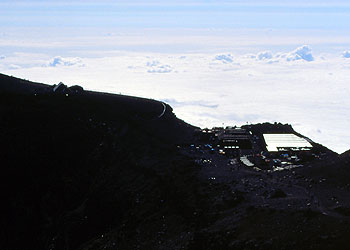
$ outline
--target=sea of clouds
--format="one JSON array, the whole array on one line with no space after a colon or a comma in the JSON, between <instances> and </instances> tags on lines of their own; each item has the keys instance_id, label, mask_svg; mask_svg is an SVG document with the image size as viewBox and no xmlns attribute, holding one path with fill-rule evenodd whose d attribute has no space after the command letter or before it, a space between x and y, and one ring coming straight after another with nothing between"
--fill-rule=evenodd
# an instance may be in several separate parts
<instances>
[{"instance_id":1,"label":"sea of clouds","mask_svg":"<svg viewBox=\"0 0 350 250\"><path fill-rule=\"evenodd\" d=\"M0 55L0 72L34 81L55 84L61 81L69 85L79 84L86 89L152 98L169 103L178 117L196 126L205 127L228 125L241 125L249 123L268 122L290 123L299 132L339 153L350 149L350 134L347 130L350 126L350 50L337 54L314 54L310 45L301 45L292 49L275 52L265 50L238 55L235 51L180 53L132 52L115 51L98 56L64 56L25 52Z\"/></svg>"}]
</instances>

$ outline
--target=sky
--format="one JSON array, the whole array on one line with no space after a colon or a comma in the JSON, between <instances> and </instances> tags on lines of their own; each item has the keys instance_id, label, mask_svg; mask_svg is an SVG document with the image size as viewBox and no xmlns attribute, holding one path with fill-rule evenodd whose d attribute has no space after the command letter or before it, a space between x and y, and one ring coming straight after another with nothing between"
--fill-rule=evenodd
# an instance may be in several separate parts
<instances>
[{"instance_id":1,"label":"sky","mask_svg":"<svg viewBox=\"0 0 350 250\"><path fill-rule=\"evenodd\" d=\"M79 84L87 89L152 98L170 103L178 117L196 126L205 127L224 125L238 125L261 122L275 122L290 123L299 132L339 153L350 149L350 134L347 130L350 126L350 73L350 1L299 1L248 1L200 0L188 1L88 1L62 1L0 0L0 73L55 85L62 81L69 85Z\"/></svg>"}]
</instances>

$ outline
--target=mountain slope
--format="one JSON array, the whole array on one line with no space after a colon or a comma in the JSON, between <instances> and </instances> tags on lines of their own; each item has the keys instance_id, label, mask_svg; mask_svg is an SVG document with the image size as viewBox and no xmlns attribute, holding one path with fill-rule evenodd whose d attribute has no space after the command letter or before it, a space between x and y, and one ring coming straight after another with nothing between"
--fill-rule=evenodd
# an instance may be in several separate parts
<instances>
[{"instance_id":1,"label":"mountain slope","mask_svg":"<svg viewBox=\"0 0 350 250\"><path fill-rule=\"evenodd\" d=\"M195 128L176 118L169 105L154 100L86 91L78 87L70 88L63 86L60 91L54 92L52 86L28 82L20 79L0 75L0 168L1 172L0 193L2 200L0 207L0 249L79 249L83 250L104 249L185 249L189 250L216 249L346 249L350 235L349 158L347 154L339 156L322 146L314 144L320 158L310 157L302 167L279 172L257 171L241 164L237 158L228 158L203 146ZM290 125L264 123L248 126L256 134L270 132L295 132Z\"/></svg>"},{"instance_id":2,"label":"mountain slope","mask_svg":"<svg viewBox=\"0 0 350 250\"><path fill-rule=\"evenodd\" d=\"M84 242L103 233L110 227L119 226L121 222L136 205L135 201L146 199L151 214L158 204L153 200L167 192L176 192L177 186L187 180L184 175L174 186L170 185L177 177L176 171L181 171L182 165L190 164L174 151L176 143L183 143L189 140L194 128L175 118L170 106L153 100L85 91L81 93L68 95L53 93L51 86L41 85L31 90L32 83L1 75L0 84L0 97L1 169L3 180L0 185L3 199L1 222L1 249L47 249L53 247L57 249L75 249ZM168 189L164 189L163 183L168 184Z\"/></svg>"}]
</instances>

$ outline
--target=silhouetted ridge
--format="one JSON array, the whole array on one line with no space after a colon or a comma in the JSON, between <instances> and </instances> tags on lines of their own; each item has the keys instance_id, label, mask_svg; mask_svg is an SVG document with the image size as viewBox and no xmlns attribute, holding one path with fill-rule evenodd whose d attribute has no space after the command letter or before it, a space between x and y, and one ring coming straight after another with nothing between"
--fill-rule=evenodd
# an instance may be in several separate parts
<instances>
[{"instance_id":1,"label":"silhouetted ridge","mask_svg":"<svg viewBox=\"0 0 350 250\"><path fill-rule=\"evenodd\" d=\"M3 93L24 94L41 93L50 92L51 88L49 85L38 83L36 83L21 79L13 77L8 76L0 73L0 94Z\"/></svg>"}]
</instances>

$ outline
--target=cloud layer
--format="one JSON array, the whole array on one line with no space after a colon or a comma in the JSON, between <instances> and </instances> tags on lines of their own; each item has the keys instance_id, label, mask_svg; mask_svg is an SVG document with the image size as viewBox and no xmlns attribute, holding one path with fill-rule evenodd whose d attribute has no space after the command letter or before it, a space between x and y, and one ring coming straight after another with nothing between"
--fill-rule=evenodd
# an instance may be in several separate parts
<instances>
[{"instance_id":1,"label":"cloud layer","mask_svg":"<svg viewBox=\"0 0 350 250\"><path fill-rule=\"evenodd\" d=\"M140 96L162 100L171 104L177 116L184 120L197 126L206 127L226 125L238 125L268 121L291 123L297 131L339 152L350 149L348 128L350 124L350 101L348 97L350 93L349 80L350 60L344 60L339 54L326 56L312 53L311 47L305 45L289 51L273 52L269 50L247 54L238 54L233 51L229 53L184 53L180 54L128 52L109 53L102 57L81 57L59 56L53 57L40 54L16 54L8 56L0 62L0 72L31 80L53 84L61 81L69 85L80 84L86 89Z\"/></svg>"}]
</instances>

